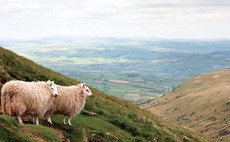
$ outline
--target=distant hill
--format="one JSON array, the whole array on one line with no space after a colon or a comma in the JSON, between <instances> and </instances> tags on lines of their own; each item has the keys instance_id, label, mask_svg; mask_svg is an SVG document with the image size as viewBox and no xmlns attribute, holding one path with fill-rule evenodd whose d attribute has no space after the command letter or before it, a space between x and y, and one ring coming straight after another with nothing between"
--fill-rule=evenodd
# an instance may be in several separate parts
<instances>
[{"instance_id":1,"label":"distant hill","mask_svg":"<svg viewBox=\"0 0 230 142\"><path fill-rule=\"evenodd\" d=\"M191 130L175 126L148 112L142 110L128 102L120 100L114 97L103 94L103 93L92 88L93 96L87 100L86 109L98 114L93 116L82 114L73 118L72 123L73 126L62 125L63 116L53 115L52 117L54 124L52 125L47 124L41 117L41 125L37 126L29 123L28 118L23 118L28 121L24 126L19 126L15 118L4 115L0 115L0 141L17 141L22 142L43 141L67 141L67 139L74 142L81 141L103 142L122 141L128 142L129 141L138 141L145 142L143 141L169 142L174 141L181 142L179 141L198 142L205 142L210 141L202 135ZM35 63L8 50L6 50L0 47L0 89L5 82L14 79L18 79L27 81L38 80L46 80L50 79L55 81L55 83L62 85L70 85L80 83L77 81L66 77L58 73L54 72Z\"/></svg>"},{"instance_id":2,"label":"distant hill","mask_svg":"<svg viewBox=\"0 0 230 142\"><path fill-rule=\"evenodd\" d=\"M230 142L230 70L222 70L224 71L219 71L201 75L193 78L187 81L182 84L172 92L154 100L140 106L144 109L146 109L157 115L162 116L167 120L179 125L193 129L200 132L213 139L216 139L221 142L225 141L226 142Z\"/></svg>"}]
</instances>

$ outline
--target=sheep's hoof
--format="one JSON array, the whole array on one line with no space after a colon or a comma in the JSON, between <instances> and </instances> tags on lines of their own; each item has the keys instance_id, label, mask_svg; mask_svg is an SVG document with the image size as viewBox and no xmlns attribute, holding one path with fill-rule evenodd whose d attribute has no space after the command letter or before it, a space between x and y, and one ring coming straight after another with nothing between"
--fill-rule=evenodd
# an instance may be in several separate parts
<instances>
[{"instance_id":1,"label":"sheep's hoof","mask_svg":"<svg viewBox=\"0 0 230 142\"><path fill-rule=\"evenodd\" d=\"M54 124L52 122L47 120L47 123L52 124Z\"/></svg>"}]
</instances>

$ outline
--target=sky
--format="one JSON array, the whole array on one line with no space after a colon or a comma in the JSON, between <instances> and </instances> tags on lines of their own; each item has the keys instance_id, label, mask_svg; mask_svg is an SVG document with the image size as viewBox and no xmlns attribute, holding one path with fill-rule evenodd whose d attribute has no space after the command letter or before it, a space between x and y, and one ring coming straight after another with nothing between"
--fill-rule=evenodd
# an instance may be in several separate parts
<instances>
[{"instance_id":1,"label":"sky","mask_svg":"<svg viewBox=\"0 0 230 142\"><path fill-rule=\"evenodd\" d=\"M178 39L214 39L219 38L230 39L230 0L0 0L0 39L25 39L62 36L85 36L108 37L141 37Z\"/></svg>"}]
</instances>

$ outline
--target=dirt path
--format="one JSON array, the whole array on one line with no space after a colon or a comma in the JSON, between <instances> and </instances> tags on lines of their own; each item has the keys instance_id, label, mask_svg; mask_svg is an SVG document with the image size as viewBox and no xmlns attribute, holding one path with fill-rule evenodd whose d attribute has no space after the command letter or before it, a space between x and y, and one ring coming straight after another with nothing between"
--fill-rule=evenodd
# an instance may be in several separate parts
<instances>
[{"instance_id":1,"label":"dirt path","mask_svg":"<svg viewBox=\"0 0 230 142\"><path fill-rule=\"evenodd\" d=\"M44 139L44 138L37 134L33 133L32 133L25 127L21 129L23 132L27 133L27 135L30 135L28 136L40 142L46 142L48 141ZM61 142L70 142L68 138L67 140L64 135L62 130L57 128L51 128L56 132L57 136L61 139Z\"/></svg>"},{"instance_id":2,"label":"dirt path","mask_svg":"<svg viewBox=\"0 0 230 142\"><path fill-rule=\"evenodd\" d=\"M53 128L56 132L58 136L61 140L62 142L66 142L65 141L65 137L62 130L57 128ZM69 141L68 138L66 141Z\"/></svg>"},{"instance_id":3,"label":"dirt path","mask_svg":"<svg viewBox=\"0 0 230 142\"><path fill-rule=\"evenodd\" d=\"M34 135L34 133L31 137L36 140L40 142L46 142L48 141L44 140L45 139L38 135Z\"/></svg>"}]
</instances>

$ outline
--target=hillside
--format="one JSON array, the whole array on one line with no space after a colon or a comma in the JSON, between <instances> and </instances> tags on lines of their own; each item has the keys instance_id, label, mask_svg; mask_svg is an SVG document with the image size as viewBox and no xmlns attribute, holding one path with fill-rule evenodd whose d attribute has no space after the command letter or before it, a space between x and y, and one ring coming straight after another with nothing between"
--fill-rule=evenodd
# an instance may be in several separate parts
<instances>
[{"instance_id":1,"label":"hillside","mask_svg":"<svg viewBox=\"0 0 230 142\"><path fill-rule=\"evenodd\" d=\"M225 141L226 142L230 141L230 86L230 70L224 70L201 75L191 79L185 82L176 89L170 93L147 103L140 106L144 109L146 109L157 115L162 116L169 121L173 122L174 124L178 124L185 127L191 128L200 132L213 139L216 139L221 142Z\"/></svg>"},{"instance_id":2,"label":"hillside","mask_svg":"<svg viewBox=\"0 0 230 142\"><path fill-rule=\"evenodd\" d=\"M72 127L62 124L63 116L56 115L52 116L54 124L50 125L45 122L41 119L41 125L38 126L28 123L23 126L19 126L15 118L3 115L0 115L0 141L54 141L100 141L163 141L187 141L202 142L209 141L202 135L190 130L175 126L163 120L156 116L142 110L132 104L104 94L92 88L94 96L88 99L86 103L86 109L97 113L97 115L91 116L81 114L73 118L72 123ZM29 81L36 80L46 80L51 79L55 81L55 83L62 85L69 85L78 83L78 82L41 66L23 57L17 55L11 51L0 48L0 89L5 82L13 79L17 79Z\"/></svg>"}]
</instances>

